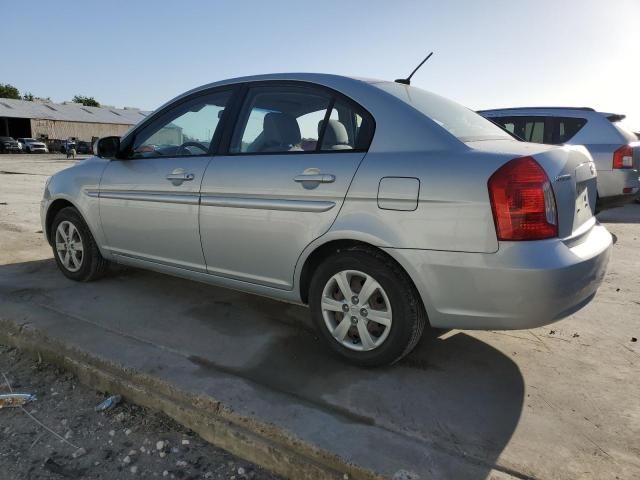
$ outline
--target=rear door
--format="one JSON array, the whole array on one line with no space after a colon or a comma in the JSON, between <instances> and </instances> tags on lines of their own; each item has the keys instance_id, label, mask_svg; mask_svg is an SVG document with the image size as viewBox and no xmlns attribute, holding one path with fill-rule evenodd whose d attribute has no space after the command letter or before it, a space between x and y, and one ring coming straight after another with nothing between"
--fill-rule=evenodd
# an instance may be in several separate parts
<instances>
[{"instance_id":1,"label":"rear door","mask_svg":"<svg viewBox=\"0 0 640 480\"><path fill-rule=\"evenodd\" d=\"M228 134L226 154L216 156L205 173L201 191L200 227L203 249L209 273L248 282L285 289L291 289L296 260L307 245L328 230L338 214L351 181L367 150L372 132L372 119L362 108L326 89L294 82L270 83L248 87L234 128Z\"/></svg>"},{"instance_id":2,"label":"rear door","mask_svg":"<svg viewBox=\"0 0 640 480\"><path fill-rule=\"evenodd\" d=\"M123 158L110 161L103 174L99 191L100 215L108 249L118 256L148 261L165 265L198 271L206 271L199 233L198 216L200 186L207 166L211 160L212 141L217 138L216 131L225 108L229 103L232 93L229 89L201 94L176 104L138 131Z\"/></svg>"}]
</instances>

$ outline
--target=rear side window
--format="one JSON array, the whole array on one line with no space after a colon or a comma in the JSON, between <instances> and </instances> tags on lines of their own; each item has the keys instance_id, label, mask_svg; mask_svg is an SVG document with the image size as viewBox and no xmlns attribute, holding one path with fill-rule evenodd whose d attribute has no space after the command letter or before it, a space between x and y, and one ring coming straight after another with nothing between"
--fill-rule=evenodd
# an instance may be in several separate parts
<instances>
[{"instance_id":1,"label":"rear side window","mask_svg":"<svg viewBox=\"0 0 640 480\"><path fill-rule=\"evenodd\" d=\"M330 91L302 85L283 85L279 86L257 86L250 89L233 134L229 150L231 154L306 153L325 151L337 152L368 149L373 131L371 118L358 107L333 95Z\"/></svg>"},{"instance_id":2,"label":"rear side window","mask_svg":"<svg viewBox=\"0 0 640 480\"><path fill-rule=\"evenodd\" d=\"M561 144L566 143L578 133L586 124L588 120L582 118L566 117L536 116L510 116L508 117L491 117L492 120L497 123L510 132L527 142L550 144Z\"/></svg>"},{"instance_id":3,"label":"rear side window","mask_svg":"<svg viewBox=\"0 0 640 480\"><path fill-rule=\"evenodd\" d=\"M587 121L586 119L582 118L557 117L552 119L555 120L552 142L554 144L561 144L566 143L572 138L586 125Z\"/></svg>"}]
</instances>

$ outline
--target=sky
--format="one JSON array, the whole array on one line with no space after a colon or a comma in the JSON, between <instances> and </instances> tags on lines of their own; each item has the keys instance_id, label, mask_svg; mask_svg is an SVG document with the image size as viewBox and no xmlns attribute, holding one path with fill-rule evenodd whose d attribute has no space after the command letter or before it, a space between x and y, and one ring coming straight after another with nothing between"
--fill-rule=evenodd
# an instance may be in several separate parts
<instances>
[{"instance_id":1,"label":"sky","mask_svg":"<svg viewBox=\"0 0 640 480\"><path fill-rule=\"evenodd\" d=\"M407 0L339 0L197 1L164 2L141 0L117 1L31 1L21 3L19 14L11 15L0 29L0 38L6 54L0 68L0 83L11 83L21 91L59 101L69 100L76 94L93 96L102 103L118 107L131 106L152 110L188 89L214 81L244 75L279 72L323 72L393 80L405 76L432 50L435 56L414 76L412 84L452 99L474 109L516 106L589 106L602 111L627 114L627 125L640 131L640 0L538 0L534 1L484 0L415 1Z\"/></svg>"}]
</instances>

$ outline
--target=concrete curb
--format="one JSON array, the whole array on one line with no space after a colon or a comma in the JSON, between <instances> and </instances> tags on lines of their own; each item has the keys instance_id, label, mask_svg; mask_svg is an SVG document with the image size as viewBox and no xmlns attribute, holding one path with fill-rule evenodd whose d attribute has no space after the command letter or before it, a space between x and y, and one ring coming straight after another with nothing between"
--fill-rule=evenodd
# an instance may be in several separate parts
<instances>
[{"instance_id":1,"label":"concrete curb","mask_svg":"<svg viewBox=\"0 0 640 480\"><path fill-rule=\"evenodd\" d=\"M67 345L26 324L21 325L11 320L0 319L0 342L20 349L36 357L40 355L44 359L75 374L82 383L98 390L122 395L127 401L161 411L179 423L199 434L203 439L240 457L287 478L298 479L381 479L379 475L355 465L292 436L289 432L270 424L258 422L253 418L238 415L212 397L183 393L173 384L108 361Z\"/></svg>"}]
</instances>

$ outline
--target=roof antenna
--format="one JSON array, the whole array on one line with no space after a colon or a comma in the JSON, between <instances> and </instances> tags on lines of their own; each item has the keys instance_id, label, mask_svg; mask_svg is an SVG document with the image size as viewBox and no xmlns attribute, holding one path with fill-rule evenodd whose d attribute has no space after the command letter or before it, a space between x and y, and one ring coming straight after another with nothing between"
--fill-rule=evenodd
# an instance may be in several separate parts
<instances>
[{"instance_id":1,"label":"roof antenna","mask_svg":"<svg viewBox=\"0 0 640 480\"><path fill-rule=\"evenodd\" d=\"M394 81L401 84L410 85L410 81L412 77L423 64L432 56L434 52L432 52L428 54L428 55L411 73L406 79L397 79Z\"/></svg>"}]
</instances>

